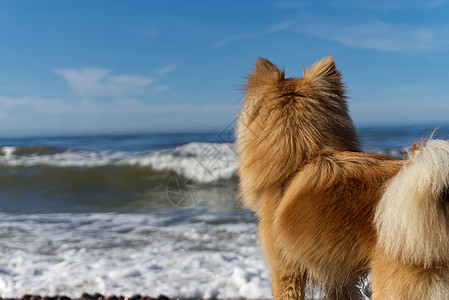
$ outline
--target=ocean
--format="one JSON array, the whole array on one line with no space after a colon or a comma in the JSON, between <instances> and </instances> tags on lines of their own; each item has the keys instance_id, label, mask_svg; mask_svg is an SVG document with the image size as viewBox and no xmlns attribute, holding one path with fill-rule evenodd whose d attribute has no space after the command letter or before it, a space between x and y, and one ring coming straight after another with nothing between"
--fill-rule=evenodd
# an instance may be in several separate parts
<instances>
[{"instance_id":1,"label":"ocean","mask_svg":"<svg viewBox=\"0 0 449 300\"><path fill-rule=\"evenodd\" d=\"M267 299L271 297L268 269L263 260L257 239L256 220L250 212L245 211L234 201L237 181L235 174L238 164L234 146L232 128L220 132L174 133L64 135L0 137L0 244L2 251L0 258L0 297L19 297L26 294L81 296L83 292L131 296L137 294L156 296L164 294L170 297L236 299ZM422 126L376 127L358 129L365 151L400 157L413 142L431 133L434 128ZM434 136L444 138L449 136L449 129L441 126Z\"/></svg>"}]
</instances>

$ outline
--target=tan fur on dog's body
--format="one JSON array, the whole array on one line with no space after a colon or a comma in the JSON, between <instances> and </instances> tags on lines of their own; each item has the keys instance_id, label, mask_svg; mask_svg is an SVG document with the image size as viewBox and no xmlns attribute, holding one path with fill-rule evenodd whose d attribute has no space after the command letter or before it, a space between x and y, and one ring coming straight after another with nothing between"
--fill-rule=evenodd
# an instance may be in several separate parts
<instances>
[{"instance_id":1,"label":"tan fur on dog's body","mask_svg":"<svg viewBox=\"0 0 449 300\"><path fill-rule=\"evenodd\" d=\"M237 146L240 157L240 195L245 206L255 211L259 219L259 235L264 255L270 267L274 299L304 299L306 282L319 285L326 290L327 299L361 299L357 284L372 270L373 299L409 299L399 291L407 285L415 284L413 291L417 299L434 294L440 300L448 277L447 266L423 264L418 260L411 265L398 255L394 258L388 253L391 237L387 235L382 247L377 246L377 236L374 220L377 205L382 197L384 184L396 175L404 165L403 161L390 160L382 156L360 152L356 131L348 114L340 75L330 57L303 71L304 78L284 78L284 73L266 59L259 59L249 76L242 108L236 130ZM396 289L398 298L387 298L387 290L395 289L395 285L402 285ZM384 273L391 273L388 278L395 282L392 287L383 278ZM377 213L379 228L388 226ZM420 281L420 273L427 275L426 280ZM441 186L434 193L440 192Z\"/></svg>"}]
</instances>

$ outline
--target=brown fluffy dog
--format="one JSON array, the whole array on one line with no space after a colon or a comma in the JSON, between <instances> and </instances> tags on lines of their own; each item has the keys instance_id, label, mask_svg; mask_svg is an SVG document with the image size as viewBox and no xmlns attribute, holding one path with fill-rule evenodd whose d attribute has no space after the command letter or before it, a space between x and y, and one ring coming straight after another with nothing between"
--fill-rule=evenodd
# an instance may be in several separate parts
<instances>
[{"instance_id":1,"label":"brown fluffy dog","mask_svg":"<svg viewBox=\"0 0 449 300\"><path fill-rule=\"evenodd\" d=\"M236 130L237 146L240 157L240 195L245 206L255 212L259 219L259 236L264 254L271 270L273 299L304 299L306 284L319 286L326 291L326 299L361 299L359 284L371 272L372 299L449 299L449 238L449 209L445 202L449 197L449 168L445 165L449 160L449 143L441 141L431 141L424 147L412 153L408 161L391 160L385 157L361 152L357 135L347 110L341 78L332 58L328 57L303 70L303 78L285 78L284 73L266 59L259 59L247 80L246 93ZM420 170L424 167L429 168L423 176Z\"/></svg>"}]
</instances>

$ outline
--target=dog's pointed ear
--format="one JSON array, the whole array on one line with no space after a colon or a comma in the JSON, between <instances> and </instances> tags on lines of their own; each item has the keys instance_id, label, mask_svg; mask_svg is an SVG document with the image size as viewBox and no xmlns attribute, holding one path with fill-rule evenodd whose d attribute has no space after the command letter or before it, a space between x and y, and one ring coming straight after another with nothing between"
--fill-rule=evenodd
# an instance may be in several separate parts
<instances>
[{"instance_id":1,"label":"dog's pointed ear","mask_svg":"<svg viewBox=\"0 0 449 300\"><path fill-rule=\"evenodd\" d=\"M333 59L331 56L330 56L319 61L314 64L309 68L303 70L303 77L306 82L310 84L313 88L317 89L322 92L331 93L339 97L344 97L344 89L341 78L341 74L337 69Z\"/></svg>"},{"instance_id":2,"label":"dog's pointed ear","mask_svg":"<svg viewBox=\"0 0 449 300\"><path fill-rule=\"evenodd\" d=\"M259 58L255 64L252 72L246 76L246 80L247 78L246 89L247 91L259 88L264 86L271 85L279 81L285 77L285 71L280 71L278 67L277 67L268 60L263 58Z\"/></svg>"}]
</instances>

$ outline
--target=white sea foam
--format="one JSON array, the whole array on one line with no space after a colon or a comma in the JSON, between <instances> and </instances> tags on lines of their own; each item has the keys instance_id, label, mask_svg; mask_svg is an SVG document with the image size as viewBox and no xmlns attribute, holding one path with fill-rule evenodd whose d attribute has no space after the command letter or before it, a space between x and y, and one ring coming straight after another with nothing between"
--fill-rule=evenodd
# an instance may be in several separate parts
<instances>
[{"instance_id":1,"label":"white sea foam","mask_svg":"<svg viewBox=\"0 0 449 300\"><path fill-rule=\"evenodd\" d=\"M269 299L271 295L267 269L260 252L256 234L256 224L238 219L225 222L215 215L192 216L188 220L172 223L174 217L151 215L105 214L74 215L70 214L36 215L14 215L0 214L0 233L2 248L0 259L0 297L17 297L26 293L46 295L63 294L73 297L79 297L81 292L123 295L131 296L136 293L155 296L163 294L173 297L194 297L230 299Z\"/></svg>"},{"instance_id":2,"label":"white sea foam","mask_svg":"<svg viewBox=\"0 0 449 300\"><path fill-rule=\"evenodd\" d=\"M0 159L0 165L15 166L27 166L46 165L62 167L94 167L110 165L129 165L150 166L157 170L172 170L182 175L187 178L206 183L221 179L230 179L235 173L238 166L238 161L233 144L225 143L191 143L178 147L173 150L160 151L156 151L143 154L139 153L103 151L97 152L68 150L60 153L39 155L34 154L26 155L15 155L18 147L2 147L0 152L4 154Z\"/></svg>"},{"instance_id":3,"label":"white sea foam","mask_svg":"<svg viewBox=\"0 0 449 300\"><path fill-rule=\"evenodd\" d=\"M232 177L235 173L238 167L238 161L233 144L199 143L191 143L176 148L174 151L170 151L151 153L147 155L128 159L125 163L140 165L144 166L148 165L158 170L172 169L188 178L201 182L211 182L220 179L227 179Z\"/></svg>"},{"instance_id":4,"label":"white sea foam","mask_svg":"<svg viewBox=\"0 0 449 300\"><path fill-rule=\"evenodd\" d=\"M16 148L17 147L9 146L5 146L0 148L0 153L1 153L6 157L11 157L14 152L15 152Z\"/></svg>"},{"instance_id":5,"label":"white sea foam","mask_svg":"<svg viewBox=\"0 0 449 300\"><path fill-rule=\"evenodd\" d=\"M184 144L172 150L157 151L145 153L102 151L97 152L91 151L68 150L60 153L38 155L34 154L26 155L16 155L17 147L13 147L5 146L0 148L0 165L15 166L27 166L46 165L64 167L94 167L110 165L128 165L149 166L159 171L168 170L172 170L187 178L204 183L209 183L221 179L229 179L235 174L238 167L238 159L235 149L235 145L230 143L195 143ZM382 149L372 148L366 150L370 152L397 157L403 155L404 149Z\"/></svg>"}]
</instances>

